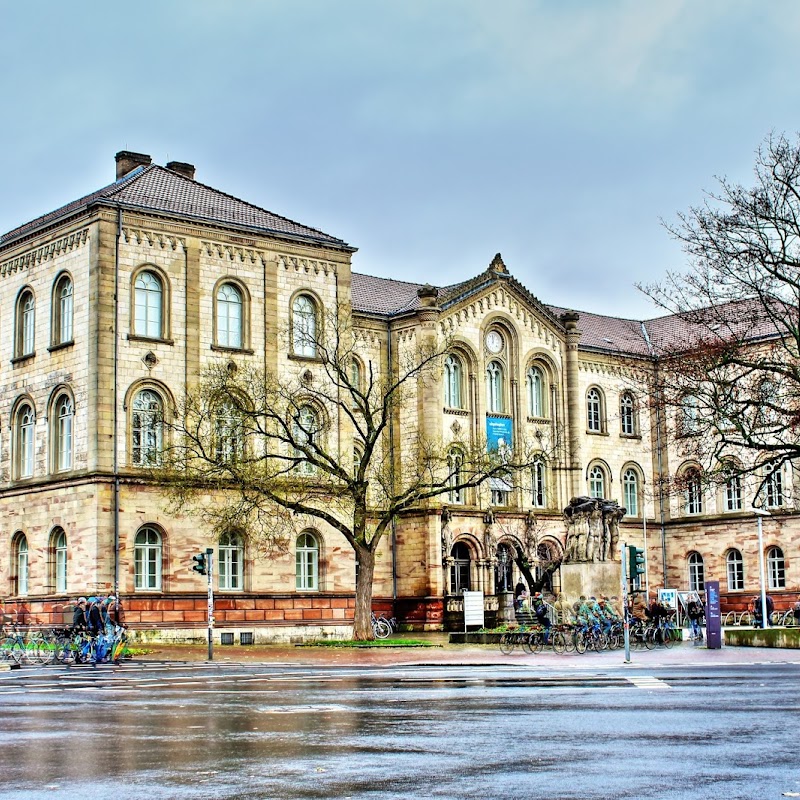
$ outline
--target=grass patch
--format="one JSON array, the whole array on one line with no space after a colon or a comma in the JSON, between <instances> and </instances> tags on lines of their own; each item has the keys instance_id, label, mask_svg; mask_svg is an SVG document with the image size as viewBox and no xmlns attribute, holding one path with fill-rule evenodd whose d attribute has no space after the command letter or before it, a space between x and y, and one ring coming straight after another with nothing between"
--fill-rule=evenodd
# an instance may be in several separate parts
<instances>
[{"instance_id":1,"label":"grass patch","mask_svg":"<svg viewBox=\"0 0 800 800\"><path fill-rule=\"evenodd\" d=\"M390 639L367 641L341 640L327 640L315 640L311 642L297 644L296 647L323 647L346 648L360 649L377 648L402 648L425 647L440 647L441 645L427 641L411 639Z\"/></svg>"}]
</instances>

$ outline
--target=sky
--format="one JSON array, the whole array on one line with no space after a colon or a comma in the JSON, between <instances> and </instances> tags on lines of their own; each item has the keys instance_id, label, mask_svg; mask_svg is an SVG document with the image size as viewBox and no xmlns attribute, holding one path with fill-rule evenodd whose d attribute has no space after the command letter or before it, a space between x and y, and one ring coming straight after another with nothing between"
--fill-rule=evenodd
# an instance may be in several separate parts
<instances>
[{"instance_id":1,"label":"sky","mask_svg":"<svg viewBox=\"0 0 800 800\"><path fill-rule=\"evenodd\" d=\"M800 4L792 0L288 0L139 0L135 3L0 0L0 92L5 103L0 135L0 231L4 232L113 181L115 152L126 149L149 154L158 165L173 160L193 163L198 181L340 238L358 248L352 261L355 272L443 286L479 274L499 251L510 272L544 303L640 320L663 313L636 287L686 269L685 256L663 227L715 189L715 175L750 184L755 151L770 132L800 132Z\"/></svg>"}]
</instances>

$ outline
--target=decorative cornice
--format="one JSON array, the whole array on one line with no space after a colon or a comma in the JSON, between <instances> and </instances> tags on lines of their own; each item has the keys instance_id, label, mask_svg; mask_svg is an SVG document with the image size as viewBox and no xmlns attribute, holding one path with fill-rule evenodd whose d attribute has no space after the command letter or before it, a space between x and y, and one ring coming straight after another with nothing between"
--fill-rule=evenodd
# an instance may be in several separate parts
<instances>
[{"instance_id":1,"label":"decorative cornice","mask_svg":"<svg viewBox=\"0 0 800 800\"><path fill-rule=\"evenodd\" d=\"M210 257L215 257L226 261L266 265L269 260L267 253L257 249L203 240L201 243L201 252Z\"/></svg>"},{"instance_id":2,"label":"decorative cornice","mask_svg":"<svg viewBox=\"0 0 800 800\"><path fill-rule=\"evenodd\" d=\"M122 235L125 242L129 244L136 244L140 245L145 243L152 247L158 247L161 249L166 249L177 250L179 246L185 253L186 249L186 239L183 237L131 227L122 226Z\"/></svg>"},{"instance_id":3,"label":"decorative cornice","mask_svg":"<svg viewBox=\"0 0 800 800\"><path fill-rule=\"evenodd\" d=\"M280 252L277 256L278 267L282 267L287 271L292 269L296 272L301 272L319 274L321 271L326 277L330 274L337 275L337 265L333 262L295 256Z\"/></svg>"},{"instance_id":4,"label":"decorative cornice","mask_svg":"<svg viewBox=\"0 0 800 800\"><path fill-rule=\"evenodd\" d=\"M87 227L30 251L0 264L0 276L4 277L22 270L30 268L64 253L69 252L85 244L88 239L89 228Z\"/></svg>"}]
</instances>

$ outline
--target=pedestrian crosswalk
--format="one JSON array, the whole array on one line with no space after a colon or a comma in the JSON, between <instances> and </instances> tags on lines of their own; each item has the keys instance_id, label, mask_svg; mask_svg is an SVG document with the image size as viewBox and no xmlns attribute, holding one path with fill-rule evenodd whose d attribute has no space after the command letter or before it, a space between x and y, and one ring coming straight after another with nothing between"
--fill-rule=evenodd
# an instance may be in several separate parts
<instances>
[{"instance_id":1,"label":"pedestrian crosswalk","mask_svg":"<svg viewBox=\"0 0 800 800\"><path fill-rule=\"evenodd\" d=\"M636 687L640 689L651 690L656 690L671 689L672 687L664 681L653 676L632 676L627 679Z\"/></svg>"}]
</instances>

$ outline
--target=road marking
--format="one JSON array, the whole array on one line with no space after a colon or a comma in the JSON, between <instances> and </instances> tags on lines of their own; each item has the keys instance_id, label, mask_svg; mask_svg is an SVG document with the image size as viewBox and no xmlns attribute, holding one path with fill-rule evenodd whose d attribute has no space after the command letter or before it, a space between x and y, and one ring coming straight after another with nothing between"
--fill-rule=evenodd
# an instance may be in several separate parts
<instances>
[{"instance_id":1,"label":"road marking","mask_svg":"<svg viewBox=\"0 0 800 800\"><path fill-rule=\"evenodd\" d=\"M636 687L642 689L672 689L672 687L664 681L652 676L641 676L639 677L630 677L626 678Z\"/></svg>"}]
</instances>

